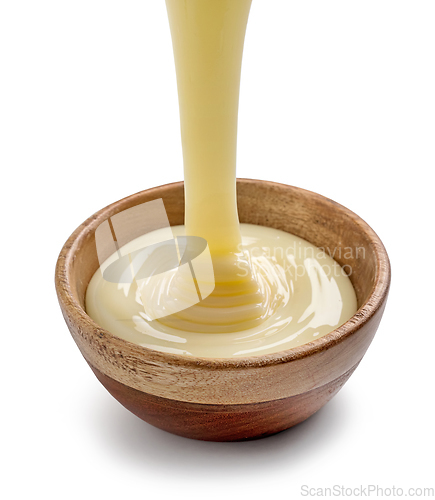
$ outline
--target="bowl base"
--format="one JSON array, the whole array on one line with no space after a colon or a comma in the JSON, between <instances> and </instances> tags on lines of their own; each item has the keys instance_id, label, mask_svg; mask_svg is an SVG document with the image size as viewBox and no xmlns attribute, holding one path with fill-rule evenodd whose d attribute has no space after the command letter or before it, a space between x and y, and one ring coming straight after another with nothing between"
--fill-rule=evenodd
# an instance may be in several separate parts
<instances>
[{"instance_id":1,"label":"bowl base","mask_svg":"<svg viewBox=\"0 0 435 500\"><path fill-rule=\"evenodd\" d=\"M148 394L129 387L105 375L90 364L91 368L98 379L113 397L119 401L125 408L146 422L165 431L184 437L192 439L217 442L240 441L259 439L273 435L288 429L304 421L324 406L340 390L359 364L359 362L338 378L322 386L300 395L273 401L248 404L222 405L212 405L177 401Z\"/></svg>"}]
</instances>

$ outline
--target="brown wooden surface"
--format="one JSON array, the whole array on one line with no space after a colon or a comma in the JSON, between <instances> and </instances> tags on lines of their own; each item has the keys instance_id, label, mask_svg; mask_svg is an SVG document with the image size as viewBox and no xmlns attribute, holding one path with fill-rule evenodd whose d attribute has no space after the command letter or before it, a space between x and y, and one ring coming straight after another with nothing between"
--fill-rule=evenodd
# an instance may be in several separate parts
<instances>
[{"instance_id":1,"label":"brown wooden surface","mask_svg":"<svg viewBox=\"0 0 435 500\"><path fill-rule=\"evenodd\" d=\"M148 423L163 430L188 438L209 441L238 441L262 438L290 428L302 422L311 416L327 403L342 387L356 368L356 366L337 379L323 386L300 395L274 401L260 403L237 405L212 405L192 403L171 400L150 395L123 385L106 376L91 366L96 376L112 396L131 412Z\"/></svg>"},{"instance_id":2,"label":"brown wooden surface","mask_svg":"<svg viewBox=\"0 0 435 500\"><path fill-rule=\"evenodd\" d=\"M101 374L124 386L148 395L168 400L205 405L241 405L263 403L291 398L334 383L359 363L375 334L385 306L390 280L390 270L388 257L380 240L364 221L342 206L317 194L293 187L262 181L238 180L238 203L241 222L270 226L295 234L320 247L335 248L359 247L364 249L364 258L336 253L336 260L342 265L350 265L354 271L350 277L357 293L359 310L348 322L324 337L299 347L273 354L243 358L219 359L206 359L162 353L129 343L111 334L94 323L84 310L85 290L98 265L95 243L95 231L99 224L114 214L147 201L162 198L172 225L182 224L184 216L183 182L147 190L110 205L90 218L75 231L61 251L56 270L56 286L61 309L73 337L88 363ZM133 226L130 230L131 239L138 237Z\"/></svg>"}]
</instances>

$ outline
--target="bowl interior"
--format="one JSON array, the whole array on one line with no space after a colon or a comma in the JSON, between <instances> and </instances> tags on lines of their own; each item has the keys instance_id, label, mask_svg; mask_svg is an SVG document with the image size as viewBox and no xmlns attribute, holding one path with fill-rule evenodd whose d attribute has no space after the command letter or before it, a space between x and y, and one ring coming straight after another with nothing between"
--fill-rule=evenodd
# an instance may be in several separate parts
<instances>
[{"instance_id":1,"label":"bowl interior","mask_svg":"<svg viewBox=\"0 0 435 500\"><path fill-rule=\"evenodd\" d=\"M333 201L311 192L289 186L269 182L239 179L237 183L238 206L240 222L271 227L292 233L323 249L333 257L348 273L356 292L359 307L363 306L369 299L375 287L383 259L387 259L385 251L378 237L364 221L350 211ZM162 198L167 212L170 225L184 224L184 184L180 182L143 191L113 204L97 213L78 228L68 241L67 245L66 274L70 292L76 301L85 309L85 293L90 280L99 266L95 240L95 232L98 226L110 216L142 203ZM138 227L132 224L124 230L128 235L129 241L139 236ZM107 248L107 256L112 252Z\"/></svg>"}]
</instances>

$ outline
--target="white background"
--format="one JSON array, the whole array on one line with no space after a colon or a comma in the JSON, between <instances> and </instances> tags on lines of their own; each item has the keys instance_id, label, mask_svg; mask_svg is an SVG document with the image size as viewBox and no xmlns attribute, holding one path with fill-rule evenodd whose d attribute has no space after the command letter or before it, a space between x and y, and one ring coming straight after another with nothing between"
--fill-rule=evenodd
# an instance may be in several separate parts
<instances>
[{"instance_id":1,"label":"white background","mask_svg":"<svg viewBox=\"0 0 435 500\"><path fill-rule=\"evenodd\" d=\"M68 235L86 218L109 203L143 189L183 179L175 75L164 0L37 0L0 0L0 123L2 276L1 411L2 499L62 499L276 498L300 498L302 485L317 487L376 485L383 487L434 487L434 270L433 175L435 156L435 5L434 1L254 0L246 42L240 105L238 175L292 184L326 195L353 210L369 223L383 240L392 261L393 279L389 302L376 338L357 371L335 399L311 419L289 431L264 440L241 443L203 443L172 436L137 419L117 403L96 380L72 340L60 313L54 290L54 269L57 256Z\"/></svg>"}]
</instances>

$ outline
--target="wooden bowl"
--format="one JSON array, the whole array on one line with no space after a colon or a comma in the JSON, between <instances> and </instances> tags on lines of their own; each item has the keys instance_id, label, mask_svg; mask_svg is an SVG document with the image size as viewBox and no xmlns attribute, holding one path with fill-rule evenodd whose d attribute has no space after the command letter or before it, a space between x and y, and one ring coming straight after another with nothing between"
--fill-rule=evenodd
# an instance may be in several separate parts
<instances>
[{"instance_id":1,"label":"wooden bowl","mask_svg":"<svg viewBox=\"0 0 435 500\"><path fill-rule=\"evenodd\" d=\"M344 207L320 195L294 187L264 181L239 179L237 184L239 217L241 222L273 227L299 236L319 247L336 249L335 258L341 265L352 268L351 279L357 295L359 310L348 322L325 336L307 344L274 354L228 359L208 359L169 354L148 349L119 338L97 325L85 312L85 294L89 281L99 266L95 243L95 229L108 217L136 205L159 198L163 199L171 225L184 224L184 188L181 182L150 189L136 194L108 206L91 217L72 234L61 251L57 264L55 280L59 302L67 325L82 354L101 383L125 407L146 422L172 433L191 438L214 441L231 441L258 438L285 430L307 419L324 405L339 391L358 365L375 335L385 307L390 283L390 265L384 246L371 228L359 217ZM359 248L360 252L345 252L346 248ZM131 239L138 236L131 227Z\"/></svg>"}]
</instances>

